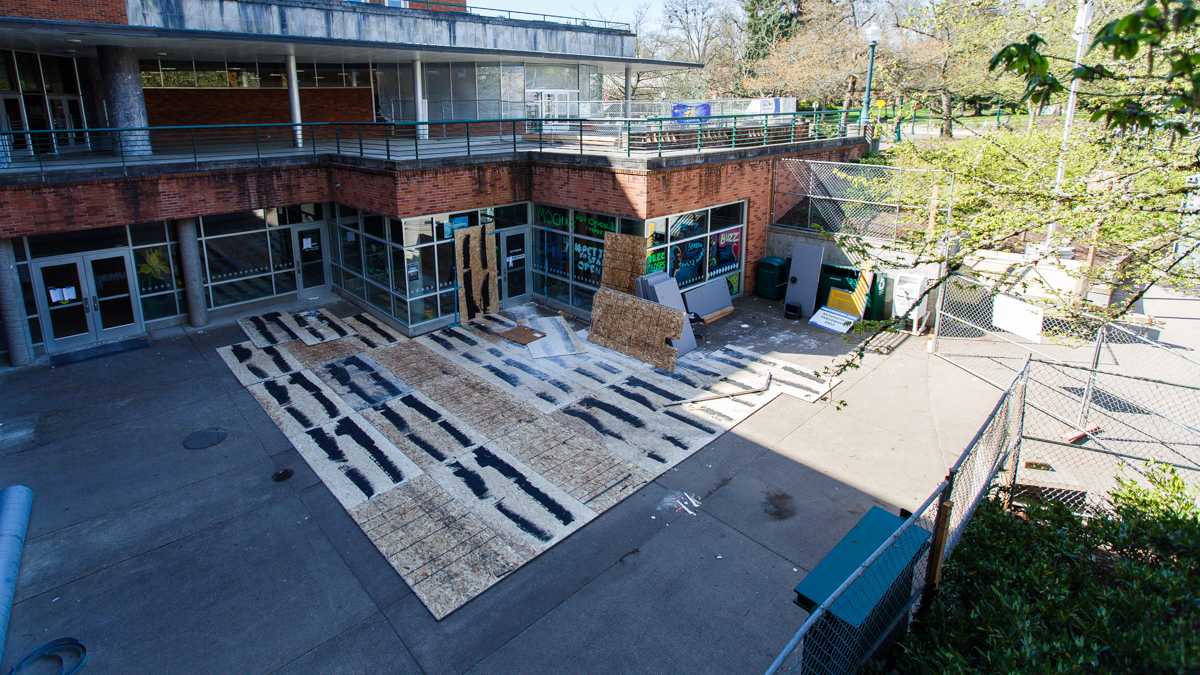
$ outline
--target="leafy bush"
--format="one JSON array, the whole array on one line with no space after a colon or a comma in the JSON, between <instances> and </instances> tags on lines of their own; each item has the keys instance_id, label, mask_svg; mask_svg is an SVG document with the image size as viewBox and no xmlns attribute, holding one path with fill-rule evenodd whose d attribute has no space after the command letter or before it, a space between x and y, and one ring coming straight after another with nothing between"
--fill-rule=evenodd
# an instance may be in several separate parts
<instances>
[{"instance_id":1,"label":"leafy bush","mask_svg":"<svg viewBox=\"0 0 1200 675\"><path fill-rule=\"evenodd\" d=\"M1058 504L1037 505L1020 515L1005 511L997 500L981 504L945 568L942 585L923 620L893 653L900 672L1195 672L1200 671L1200 506L1173 469L1157 466L1147 473L1149 486L1124 480L1111 496L1115 512L1085 519Z\"/></svg>"}]
</instances>

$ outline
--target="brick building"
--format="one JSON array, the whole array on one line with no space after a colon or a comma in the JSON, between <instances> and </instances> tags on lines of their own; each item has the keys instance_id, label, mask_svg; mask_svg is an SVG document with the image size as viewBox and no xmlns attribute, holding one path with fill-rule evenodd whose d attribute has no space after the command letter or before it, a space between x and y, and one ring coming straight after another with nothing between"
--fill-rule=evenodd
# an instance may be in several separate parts
<instances>
[{"instance_id":1,"label":"brick building","mask_svg":"<svg viewBox=\"0 0 1200 675\"><path fill-rule=\"evenodd\" d=\"M1 348L13 363L138 335L171 323L205 324L213 316L292 298L308 289L332 289L414 335L456 321L454 229L494 222L498 237L502 299L509 304L535 299L586 315L600 277L605 231L645 236L648 270L665 269L685 288L723 278L734 294L749 293L771 219L794 205L775 203L774 175L779 157L854 159L866 149L865 131L819 115L763 107L763 101L716 102L605 100L605 81L628 84L637 71L696 67L634 58L635 35L623 24L468 7L465 2L355 2L332 0L240 0L236 2L129 0L66 2L0 0L0 312Z\"/></svg>"}]
</instances>

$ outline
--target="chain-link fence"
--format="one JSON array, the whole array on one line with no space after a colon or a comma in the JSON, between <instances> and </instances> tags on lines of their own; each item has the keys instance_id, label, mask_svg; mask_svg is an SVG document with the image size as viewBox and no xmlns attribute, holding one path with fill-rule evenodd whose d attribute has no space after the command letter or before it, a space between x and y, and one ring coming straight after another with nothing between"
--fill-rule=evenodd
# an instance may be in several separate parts
<instances>
[{"instance_id":1,"label":"chain-link fence","mask_svg":"<svg viewBox=\"0 0 1200 675\"><path fill-rule=\"evenodd\" d=\"M902 168L878 165L794 159L782 159L775 179L778 201L788 206L786 212L776 214L776 224L835 234L897 239L911 232L925 232L949 223L953 182L952 176L938 171Z\"/></svg>"},{"instance_id":2,"label":"chain-link fence","mask_svg":"<svg viewBox=\"0 0 1200 675\"><path fill-rule=\"evenodd\" d=\"M767 673L849 673L857 671L889 639L904 632L910 620L939 580L941 566L961 539L962 532L981 500L985 499L1000 473L1009 472L1021 437L1024 406L1025 379L1022 371L1012 382L978 433L927 499L890 536L824 600L819 603L773 663Z\"/></svg>"}]
</instances>

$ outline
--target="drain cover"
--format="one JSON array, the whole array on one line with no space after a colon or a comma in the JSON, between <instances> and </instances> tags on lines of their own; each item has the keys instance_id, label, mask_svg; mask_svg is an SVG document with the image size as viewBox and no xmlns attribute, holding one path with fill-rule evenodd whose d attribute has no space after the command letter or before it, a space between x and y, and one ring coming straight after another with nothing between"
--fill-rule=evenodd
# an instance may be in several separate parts
<instances>
[{"instance_id":1,"label":"drain cover","mask_svg":"<svg viewBox=\"0 0 1200 675\"><path fill-rule=\"evenodd\" d=\"M191 433L183 440L183 447L187 449L194 450L205 449L216 445L224 441L227 436L227 432L219 428L210 428Z\"/></svg>"}]
</instances>

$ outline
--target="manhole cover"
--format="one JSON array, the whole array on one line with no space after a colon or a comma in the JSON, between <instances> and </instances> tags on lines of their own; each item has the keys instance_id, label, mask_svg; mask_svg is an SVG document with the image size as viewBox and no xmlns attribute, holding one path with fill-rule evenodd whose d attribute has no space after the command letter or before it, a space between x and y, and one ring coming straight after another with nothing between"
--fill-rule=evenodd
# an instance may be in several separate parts
<instances>
[{"instance_id":1,"label":"manhole cover","mask_svg":"<svg viewBox=\"0 0 1200 675\"><path fill-rule=\"evenodd\" d=\"M216 445L224 441L227 436L227 432L219 428L210 428L191 433L184 439L183 444L184 448L194 450L205 449Z\"/></svg>"}]
</instances>

